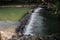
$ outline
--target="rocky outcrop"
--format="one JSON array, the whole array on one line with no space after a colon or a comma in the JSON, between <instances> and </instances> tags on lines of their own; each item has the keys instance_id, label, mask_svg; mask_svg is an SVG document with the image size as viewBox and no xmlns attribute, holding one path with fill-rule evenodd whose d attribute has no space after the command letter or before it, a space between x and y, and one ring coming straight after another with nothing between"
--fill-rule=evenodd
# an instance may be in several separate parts
<instances>
[{"instance_id":1,"label":"rocky outcrop","mask_svg":"<svg viewBox=\"0 0 60 40\"><path fill-rule=\"evenodd\" d=\"M60 38L59 34L55 34L49 35L40 36L40 34L38 35L32 35L34 36L28 35L20 36L16 36L16 35L12 37L13 38L8 40L60 40Z\"/></svg>"},{"instance_id":2,"label":"rocky outcrop","mask_svg":"<svg viewBox=\"0 0 60 40\"><path fill-rule=\"evenodd\" d=\"M21 21L20 19L20 22L17 28L16 27L16 32L17 34L22 33L23 33L24 29L26 24L28 24L28 21L31 15L31 11L29 12L27 12L23 17Z\"/></svg>"}]
</instances>

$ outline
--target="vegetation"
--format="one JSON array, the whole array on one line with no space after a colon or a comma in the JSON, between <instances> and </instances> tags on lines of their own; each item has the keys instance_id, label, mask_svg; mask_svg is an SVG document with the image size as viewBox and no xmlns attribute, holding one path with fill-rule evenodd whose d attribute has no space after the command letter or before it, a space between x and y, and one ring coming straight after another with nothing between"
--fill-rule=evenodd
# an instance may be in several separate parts
<instances>
[{"instance_id":1,"label":"vegetation","mask_svg":"<svg viewBox=\"0 0 60 40\"><path fill-rule=\"evenodd\" d=\"M15 4L35 4L39 2L39 4L41 0L0 0L0 5L4 5Z\"/></svg>"},{"instance_id":2,"label":"vegetation","mask_svg":"<svg viewBox=\"0 0 60 40\"><path fill-rule=\"evenodd\" d=\"M59 4L60 1L58 0L54 0L54 2L52 6L52 10L50 11L52 16L59 17L60 15L60 4L59 6L60 2Z\"/></svg>"},{"instance_id":3,"label":"vegetation","mask_svg":"<svg viewBox=\"0 0 60 40\"><path fill-rule=\"evenodd\" d=\"M52 16L55 17L60 17L60 4L59 6L60 2L59 0L44 0L43 3L44 8L46 5L47 7L48 11L49 9L48 13L49 11L48 16L49 14L52 18ZM44 7L44 5L45 5L45 6Z\"/></svg>"}]
</instances>

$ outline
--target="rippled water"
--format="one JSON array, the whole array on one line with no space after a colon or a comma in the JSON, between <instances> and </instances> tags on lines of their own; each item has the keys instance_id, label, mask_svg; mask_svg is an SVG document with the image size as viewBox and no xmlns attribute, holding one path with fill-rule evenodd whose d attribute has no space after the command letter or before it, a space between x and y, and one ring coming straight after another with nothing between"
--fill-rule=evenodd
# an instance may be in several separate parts
<instances>
[{"instance_id":1,"label":"rippled water","mask_svg":"<svg viewBox=\"0 0 60 40\"><path fill-rule=\"evenodd\" d=\"M6 31L10 29L12 30L16 28L19 23L20 22L16 22L7 20L8 21L0 21L0 31L5 31L6 29Z\"/></svg>"}]
</instances>

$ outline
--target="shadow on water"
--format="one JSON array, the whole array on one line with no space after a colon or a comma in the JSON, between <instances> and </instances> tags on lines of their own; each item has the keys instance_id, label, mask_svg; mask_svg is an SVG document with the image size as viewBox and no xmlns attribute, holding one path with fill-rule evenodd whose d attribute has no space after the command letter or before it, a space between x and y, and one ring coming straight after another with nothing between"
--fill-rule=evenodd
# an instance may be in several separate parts
<instances>
[{"instance_id":1,"label":"shadow on water","mask_svg":"<svg viewBox=\"0 0 60 40\"><path fill-rule=\"evenodd\" d=\"M60 23L59 18L60 17L51 15L51 13L47 10L49 9L46 9L41 12L43 12L42 16L44 17L44 22L45 26L43 27L46 27L46 31L44 32L48 35L55 34L57 33L60 34ZM50 9L50 11L51 11L51 10Z\"/></svg>"},{"instance_id":2,"label":"shadow on water","mask_svg":"<svg viewBox=\"0 0 60 40\"><path fill-rule=\"evenodd\" d=\"M47 15L43 14L46 20L44 20L44 21L46 25L45 25L47 29L47 34L54 34L59 33L60 35L60 22L58 17L56 16L51 15L51 13L49 13L49 11L45 14Z\"/></svg>"}]
</instances>

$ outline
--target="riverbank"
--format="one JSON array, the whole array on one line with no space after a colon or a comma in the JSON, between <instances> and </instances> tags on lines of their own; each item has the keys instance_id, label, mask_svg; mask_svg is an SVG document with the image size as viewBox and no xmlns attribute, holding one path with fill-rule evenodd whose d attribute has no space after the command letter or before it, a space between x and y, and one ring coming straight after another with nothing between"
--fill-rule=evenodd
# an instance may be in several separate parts
<instances>
[{"instance_id":1,"label":"riverbank","mask_svg":"<svg viewBox=\"0 0 60 40\"><path fill-rule=\"evenodd\" d=\"M8 7L6 8L13 7L34 7L38 5L33 4L29 4L31 5L10 5L0 6L0 8L3 8Z\"/></svg>"}]
</instances>

